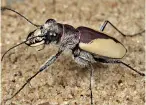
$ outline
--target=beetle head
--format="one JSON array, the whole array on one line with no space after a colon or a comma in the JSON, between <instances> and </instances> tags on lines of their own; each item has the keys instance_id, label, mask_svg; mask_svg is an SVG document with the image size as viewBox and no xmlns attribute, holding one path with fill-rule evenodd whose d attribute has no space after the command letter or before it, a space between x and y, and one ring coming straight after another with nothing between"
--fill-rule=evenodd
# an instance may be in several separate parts
<instances>
[{"instance_id":1,"label":"beetle head","mask_svg":"<svg viewBox=\"0 0 146 105\"><path fill-rule=\"evenodd\" d=\"M32 32L28 33L30 34L28 35L26 40L29 40L25 43L29 46L37 46L41 44L50 44L52 42L58 43L61 37L61 33L60 35L61 31L59 30L59 26L57 22L53 19L48 19L45 23L45 24L41 26L37 29Z\"/></svg>"},{"instance_id":2,"label":"beetle head","mask_svg":"<svg viewBox=\"0 0 146 105\"><path fill-rule=\"evenodd\" d=\"M28 34L28 35L25 41L22 42L12 47L4 53L1 59L1 61L2 61L4 57L9 51L18 46L25 43L26 45L31 46L37 46L42 44L46 45L44 44L49 44L53 42L57 43L56 44L60 41L62 33L62 25L58 23L53 19L48 19L45 23L44 25L36 25L37 29L36 29Z\"/></svg>"}]
</instances>

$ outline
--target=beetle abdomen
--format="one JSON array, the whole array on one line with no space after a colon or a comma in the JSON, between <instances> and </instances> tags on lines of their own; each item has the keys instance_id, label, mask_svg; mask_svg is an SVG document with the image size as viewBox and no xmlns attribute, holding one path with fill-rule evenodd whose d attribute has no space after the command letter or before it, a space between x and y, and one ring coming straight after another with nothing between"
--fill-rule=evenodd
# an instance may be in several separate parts
<instances>
[{"instance_id":1,"label":"beetle abdomen","mask_svg":"<svg viewBox=\"0 0 146 105\"><path fill-rule=\"evenodd\" d=\"M112 58L122 58L126 53L126 48L117 40L116 39L101 32L96 31L86 27L79 27L77 28L80 32L80 40L79 47L83 50L93 53L98 55L107 57Z\"/></svg>"}]
</instances>

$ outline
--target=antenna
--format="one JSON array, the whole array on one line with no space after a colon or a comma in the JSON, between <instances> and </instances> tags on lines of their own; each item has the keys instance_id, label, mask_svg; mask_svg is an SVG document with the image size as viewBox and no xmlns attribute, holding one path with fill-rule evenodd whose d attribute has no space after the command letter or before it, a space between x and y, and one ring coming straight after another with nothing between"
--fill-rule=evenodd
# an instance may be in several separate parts
<instances>
[{"instance_id":1,"label":"antenna","mask_svg":"<svg viewBox=\"0 0 146 105\"><path fill-rule=\"evenodd\" d=\"M9 10L17 14L22 17L27 21L36 27L40 27L40 25L35 24L30 21L30 20L18 12L12 9L5 7L1 7L1 11L8 10Z\"/></svg>"}]
</instances>

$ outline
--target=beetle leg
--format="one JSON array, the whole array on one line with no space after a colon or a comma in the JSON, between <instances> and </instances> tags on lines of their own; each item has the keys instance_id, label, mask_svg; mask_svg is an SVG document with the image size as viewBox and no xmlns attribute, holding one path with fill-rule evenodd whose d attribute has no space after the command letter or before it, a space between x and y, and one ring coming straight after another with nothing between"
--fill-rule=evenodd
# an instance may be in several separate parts
<instances>
[{"instance_id":1,"label":"beetle leg","mask_svg":"<svg viewBox=\"0 0 146 105\"><path fill-rule=\"evenodd\" d=\"M73 58L77 64L78 63L80 65L84 66L88 66L90 61L90 63L95 63L96 62L91 54L85 51L79 49L75 49L74 51L73 49L72 55L73 53Z\"/></svg>"},{"instance_id":2,"label":"beetle leg","mask_svg":"<svg viewBox=\"0 0 146 105\"><path fill-rule=\"evenodd\" d=\"M117 63L122 64L134 71L142 76L145 76L145 74L138 71L129 65L119 60L111 59L97 58L95 58L95 60L103 63Z\"/></svg>"},{"instance_id":3,"label":"beetle leg","mask_svg":"<svg viewBox=\"0 0 146 105\"><path fill-rule=\"evenodd\" d=\"M10 98L9 98L6 100L4 101L7 101L15 97L27 84L35 77L41 72L47 69L48 65L49 66L56 61L56 60L62 52L61 50L60 52L59 52L55 55L49 58L45 64L38 70L40 71L38 71L25 82L26 83L22 85L24 86L20 86L22 87Z\"/></svg>"},{"instance_id":4,"label":"beetle leg","mask_svg":"<svg viewBox=\"0 0 146 105\"><path fill-rule=\"evenodd\" d=\"M136 33L132 35L127 35L121 32L117 27L113 25L110 21L106 20L100 28L100 31L104 31L104 30L108 23L116 30L122 35L125 37L126 36L133 36L141 34L145 32L145 30L142 31L138 33Z\"/></svg>"},{"instance_id":5,"label":"beetle leg","mask_svg":"<svg viewBox=\"0 0 146 105\"><path fill-rule=\"evenodd\" d=\"M81 64L79 65L87 66L90 70L90 83L89 87L90 91L91 105L93 105L93 100L92 87L93 73L94 69L92 65L92 63L95 63L96 62L91 54L87 52L81 50L77 48L75 49L74 49L72 53L73 53L73 57L76 63Z\"/></svg>"},{"instance_id":6,"label":"beetle leg","mask_svg":"<svg viewBox=\"0 0 146 105\"><path fill-rule=\"evenodd\" d=\"M75 57L74 60L79 64L84 66L88 66L88 67L90 70L90 83L89 87L90 91L91 105L93 105L93 99L92 88L93 84L92 86L93 82L93 73L94 69L91 63L81 57Z\"/></svg>"},{"instance_id":7,"label":"beetle leg","mask_svg":"<svg viewBox=\"0 0 146 105\"><path fill-rule=\"evenodd\" d=\"M90 91L91 101L91 105L93 105L93 98L92 89L92 85L93 75L94 69L91 63L89 63L90 69Z\"/></svg>"},{"instance_id":8,"label":"beetle leg","mask_svg":"<svg viewBox=\"0 0 146 105\"><path fill-rule=\"evenodd\" d=\"M58 52L57 54L49 58L45 64L40 68L40 71L43 71L49 66L56 61L56 60L60 55L62 52Z\"/></svg>"},{"instance_id":9,"label":"beetle leg","mask_svg":"<svg viewBox=\"0 0 146 105\"><path fill-rule=\"evenodd\" d=\"M89 66L88 67L90 70L90 83L89 87L90 91L91 105L93 105L93 99L92 88L93 84L92 86L93 82L93 73L94 69L91 63L81 57L76 57L74 58L75 62L76 62L81 65L85 66Z\"/></svg>"}]
</instances>

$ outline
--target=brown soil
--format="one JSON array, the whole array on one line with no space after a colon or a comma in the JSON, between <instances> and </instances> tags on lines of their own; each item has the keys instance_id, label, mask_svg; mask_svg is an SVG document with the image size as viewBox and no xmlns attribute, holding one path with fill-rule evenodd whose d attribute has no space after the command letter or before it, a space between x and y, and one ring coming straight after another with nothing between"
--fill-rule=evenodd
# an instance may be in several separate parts
<instances>
[{"instance_id":1,"label":"brown soil","mask_svg":"<svg viewBox=\"0 0 146 105\"><path fill-rule=\"evenodd\" d=\"M86 26L98 30L100 26L105 20L109 20L115 25L124 33L129 34L133 34L141 31L144 29L144 25L145 1L143 0L84 0L28 0L24 2L15 2L8 6L14 9L18 11L32 21L37 24L42 24L49 18L54 18L59 22L73 25L75 27L82 26ZM32 85L27 85L18 95L11 100L6 102L5 105L90 105L89 77L89 70L80 66L76 64L72 58L70 53L64 53L60 58L45 71L40 74L36 77L29 83ZM94 76L94 82L93 93L94 105L144 105L145 100L144 83L144 78L126 68L125 66L108 64L110 65L101 64L97 64L93 66L95 67ZM29 77L33 75L46 60L53 54L57 51L57 47L52 46L54 45L46 46L42 51L37 51L38 47L36 48L32 48L25 45L21 45L11 51L7 54L2 62L2 101L12 96L24 83ZM2 50L2 55L6 51L11 47L22 41L27 37L28 33L35 29L35 27L28 23L23 19L19 16L9 11L5 11L2 15L2 28L1 32L2 44L1 46ZM138 36L132 37L124 37L117 33L109 24L105 31L123 43L128 50L128 52L122 60L126 62L138 70L144 73L144 53L144 34ZM2 0L2 6L7 6L6 0Z\"/></svg>"}]
</instances>

